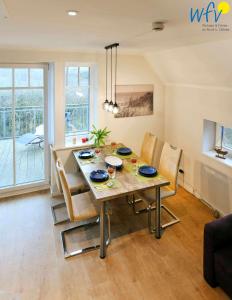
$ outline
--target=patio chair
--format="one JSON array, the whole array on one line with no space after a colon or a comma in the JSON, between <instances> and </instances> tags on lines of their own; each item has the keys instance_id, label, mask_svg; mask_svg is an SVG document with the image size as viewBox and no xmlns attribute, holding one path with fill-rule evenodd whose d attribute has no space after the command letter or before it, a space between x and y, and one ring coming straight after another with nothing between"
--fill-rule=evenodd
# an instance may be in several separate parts
<instances>
[{"instance_id":1,"label":"patio chair","mask_svg":"<svg viewBox=\"0 0 232 300\"><path fill-rule=\"evenodd\" d=\"M44 141L44 125L42 124L38 126L37 126L34 134L32 133L28 133L21 135L18 139L17 137L17 142L26 146L29 145L38 145L42 150L41 143L45 142Z\"/></svg>"}]
</instances>

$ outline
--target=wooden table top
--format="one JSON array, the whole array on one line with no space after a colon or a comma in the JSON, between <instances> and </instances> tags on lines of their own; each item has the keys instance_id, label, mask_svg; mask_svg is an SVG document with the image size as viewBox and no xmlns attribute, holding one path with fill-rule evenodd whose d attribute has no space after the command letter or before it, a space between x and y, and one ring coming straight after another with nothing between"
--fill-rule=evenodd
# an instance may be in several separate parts
<instances>
[{"instance_id":1,"label":"wooden table top","mask_svg":"<svg viewBox=\"0 0 232 300\"><path fill-rule=\"evenodd\" d=\"M168 180L164 178L160 173L156 177L150 178L144 177L136 173L136 171L133 171L133 165L131 162L131 157L136 157L138 161L138 165L142 165L144 164L134 152L132 155L123 157L116 154L116 149L123 146L122 144L117 144L116 147L108 146L104 146L101 151L97 158L87 160L78 158L79 151L73 151L74 156L96 200L103 201L109 200L115 198L125 195L133 194L135 192L153 188L157 187L166 186L170 184ZM117 156L121 158L123 162L123 167L120 171L116 171L116 179L110 180L114 183L112 187L107 187L107 182L103 183L96 183L91 181L90 177L90 173L94 170L107 170L104 160L107 155Z\"/></svg>"}]
</instances>

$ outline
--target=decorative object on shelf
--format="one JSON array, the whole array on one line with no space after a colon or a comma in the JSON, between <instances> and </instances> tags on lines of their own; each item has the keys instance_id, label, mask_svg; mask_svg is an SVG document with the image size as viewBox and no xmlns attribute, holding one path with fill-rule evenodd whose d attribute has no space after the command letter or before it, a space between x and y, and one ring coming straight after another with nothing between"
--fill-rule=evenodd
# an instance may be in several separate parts
<instances>
[{"instance_id":1,"label":"decorative object on shelf","mask_svg":"<svg viewBox=\"0 0 232 300\"><path fill-rule=\"evenodd\" d=\"M224 130L224 126L221 126L220 144L220 147L215 147L215 152L217 153L216 156L217 157L221 159L226 159L226 157L225 157L228 153L228 151L224 150L223 151L223 146Z\"/></svg>"},{"instance_id":2,"label":"decorative object on shelf","mask_svg":"<svg viewBox=\"0 0 232 300\"><path fill-rule=\"evenodd\" d=\"M119 43L115 43L105 47L106 53L106 98L103 104L104 111L105 110L109 112L113 112L111 113L116 114L119 112L119 106L118 106L116 97L117 91L116 93L117 87L117 48L119 45ZM110 82L111 88L110 86L111 92L111 97L109 101L108 98L108 52L109 48L111 53L110 52L111 57L110 62L111 60L110 69L111 69L110 76ZM114 80L114 102L113 99L113 48L115 48L115 55Z\"/></svg>"},{"instance_id":3,"label":"decorative object on shelf","mask_svg":"<svg viewBox=\"0 0 232 300\"><path fill-rule=\"evenodd\" d=\"M94 146L96 147L100 147L104 145L105 145L105 140L108 136L110 133L111 132L107 130L107 127L106 127L103 129L97 129L93 124L93 130L90 132L92 136L91 136L90 140L94 139Z\"/></svg>"},{"instance_id":4,"label":"decorative object on shelf","mask_svg":"<svg viewBox=\"0 0 232 300\"><path fill-rule=\"evenodd\" d=\"M228 153L228 151L218 148L215 148L216 154L217 152L216 157L223 159L226 159L226 157L225 157Z\"/></svg>"},{"instance_id":5,"label":"decorative object on shelf","mask_svg":"<svg viewBox=\"0 0 232 300\"><path fill-rule=\"evenodd\" d=\"M117 86L117 101L120 108L120 111L114 115L116 118L131 117L139 116L152 115L153 113L153 89L154 89L153 85L121 85Z\"/></svg>"},{"instance_id":6,"label":"decorative object on shelf","mask_svg":"<svg viewBox=\"0 0 232 300\"><path fill-rule=\"evenodd\" d=\"M86 137L82 137L81 141L83 142L81 143L84 143L88 142L89 139Z\"/></svg>"}]
</instances>

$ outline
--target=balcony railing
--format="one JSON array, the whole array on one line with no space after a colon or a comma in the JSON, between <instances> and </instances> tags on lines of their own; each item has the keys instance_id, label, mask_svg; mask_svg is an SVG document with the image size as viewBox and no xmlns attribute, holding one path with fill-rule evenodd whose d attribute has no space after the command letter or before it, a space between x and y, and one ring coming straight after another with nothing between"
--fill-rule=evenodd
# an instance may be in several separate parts
<instances>
[{"instance_id":1,"label":"balcony railing","mask_svg":"<svg viewBox=\"0 0 232 300\"><path fill-rule=\"evenodd\" d=\"M89 108L88 104L84 104L80 105L66 105L65 115L66 123L66 129L65 131L66 135L70 135L74 134L78 132L84 132L89 130Z\"/></svg>"},{"instance_id":2,"label":"balcony railing","mask_svg":"<svg viewBox=\"0 0 232 300\"><path fill-rule=\"evenodd\" d=\"M43 107L39 106L29 106L25 107L15 108L15 127L16 137L20 136L26 133L35 133L37 127L44 123L44 111ZM85 131L89 130L89 111L88 104L84 104L82 105L66 105L65 116L66 114L66 134L70 134L74 132ZM0 108L0 139L12 138L12 130L13 124L12 111L12 107L7 107L3 108Z\"/></svg>"}]
</instances>

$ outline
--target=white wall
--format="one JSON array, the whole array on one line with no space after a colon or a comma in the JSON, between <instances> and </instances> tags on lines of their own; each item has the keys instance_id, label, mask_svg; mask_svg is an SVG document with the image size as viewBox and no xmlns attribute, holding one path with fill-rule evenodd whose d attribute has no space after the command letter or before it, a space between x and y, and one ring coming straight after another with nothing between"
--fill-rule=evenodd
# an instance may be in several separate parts
<instances>
[{"instance_id":1,"label":"white wall","mask_svg":"<svg viewBox=\"0 0 232 300\"><path fill-rule=\"evenodd\" d=\"M53 123L51 127L54 127L55 135L51 142L54 143L56 148L64 148L64 130L65 126L64 113L64 68L66 62L72 62L93 64L97 72L97 81L94 87L94 93L96 96L95 102L97 126L102 127L107 126L111 132L110 140L121 142L132 148L139 153L143 136L146 131L152 132L162 139L164 132L164 89L163 85L157 76L155 76L152 69L143 56L133 55L119 55L118 62L118 85L139 84L154 84L154 114L150 116L116 119L110 114L105 112L102 108L102 104L105 99L105 55L98 53L55 52L48 51L6 50L1 49L0 52L0 63L51 63L50 71L54 70L54 90L50 91L50 94L54 94L55 101L54 106L54 110L49 121ZM66 150L62 150L58 153L64 164L67 171L74 171L76 165L71 154L72 148ZM51 178L52 191L56 192L53 182L53 178ZM49 108L53 107L50 104ZM118 51L120 54L120 47Z\"/></svg>"},{"instance_id":2,"label":"white wall","mask_svg":"<svg viewBox=\"0 0 232 300\"><path fill-rule=\"evenodd\" d=\"M165 139L171 143L177 145L183 149L183 167L185 172L184 179L184 186L190 191L224 213L232 212L232 168L202 154L203 136L203 120L206 119L226 124L228 126L232 127L232 91L213 90L202 88L195 88L175 86L166 86L165 109Z\"/></svg>"},{"instance_id":3,"label":"white wall","mask_svg":"<svg viewBox=\"0 0 232 300\"><path fill-rule=\"evenodd\" d=\"M163 139L164 103L164 91L162 83L154 73L152 69L147 62L142 56L134 55L119 55L118 64L118 84L154 84L154 115L141 117L114 119L112 115L103 111L102 104L105 99L105 58L104 54L94 53L58 52L43 51L5 50L0 50L0 63L5 63L48 62L54 64L55 74L55 110L54 114L55 122L55 143L57 147L64 147L64 119L63 115L64 107L64 68L65 62L82 62L96 64L98 68L98 81L95 90L97 94L96 104L98 121L97 125L101 127L106 126L112 131L111 140L120 141L131 147L138 152L140 148L141 142L145 131L151 131ZM118 51L120 54L120 47Z\"/></svg>"},{"instance_id":4,"label":"white wall","mask_svg":"<svg viewBox=\"0 0 232 300\"><path fill-rule=\"evenodd\" d=\"M165 140L184 149L183 154L182 166L185 172L184 176L180 176L181 181L188 190L209 203L215 208L224 213L232 212L232 168L202 154L203 136L203 120L205 119L221 123L232 128L232 61L229 57L232 52L232 40L227 40L179 48L156 53L147 53L145 56L155 71L165 83Z\"/></svg>"}]
</instances>

